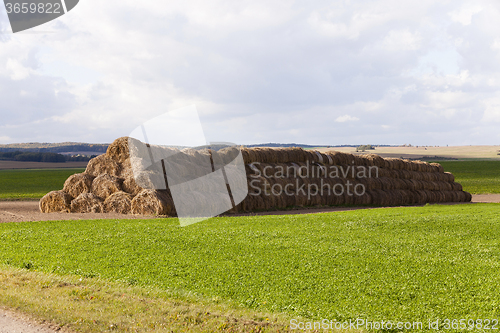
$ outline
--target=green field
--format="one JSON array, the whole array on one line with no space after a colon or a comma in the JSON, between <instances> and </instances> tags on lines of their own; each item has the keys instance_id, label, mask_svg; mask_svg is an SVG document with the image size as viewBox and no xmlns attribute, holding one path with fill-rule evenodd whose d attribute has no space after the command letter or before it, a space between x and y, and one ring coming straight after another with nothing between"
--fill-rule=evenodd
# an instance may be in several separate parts
<instances>
[{"instance_id":1,"label":"green field","mask_svg":"<svg viewBox=\"0 0 500 333\"><path fill-rule=\"evenodd\" d=\"M29 170L0 170L0 200L5 199L39 199L52 190L61 190L65 181L71 174L82 172L86 169L31 169Z\"/></svg>"},{"instance_id":2,"label":"green field","mask_svg":"<svg viewBox=\"0 0 500 333\"><path fill-rule=\"evenodd\" d=\"M316 319L345 320L359 318L374 320L426 321L430 319L475 319L500 318L499 294L500 290L500 206L495 203L453 206L430 205L417 207L365 210L308 215L233 217L215 218L183 228L179 227L177 219L68 221L0 224L0 264L57 274L75 274L85 277L97 277L112 281L123 281L130 284L213 298L248 308Z\"/></svg>"},{"instance_id":3,"label":"green field","mask_svg":"<svg viewBox=\"0 0 500 333\"><path fill-rule=\"evenodd\" d=\"M472 194L500 193L500 161L440 161L439 163L443 166L445 170L454 174L457 182L461 183L464 189Z\"/></svg>"}]
</instances>

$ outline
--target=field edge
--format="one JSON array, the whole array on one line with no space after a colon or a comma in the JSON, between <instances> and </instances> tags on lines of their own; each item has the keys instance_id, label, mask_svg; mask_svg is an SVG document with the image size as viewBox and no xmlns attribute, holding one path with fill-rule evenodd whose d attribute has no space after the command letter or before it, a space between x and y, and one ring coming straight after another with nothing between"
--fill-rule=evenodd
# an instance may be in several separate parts
<instances>
[{"instance_id":1,"label":"field edge","mask_svg":"<svg viewBox=\"0 0 500 333\"><path fill-rule=\"evenodd\" d=\"M88 278L75 275L58 275L17 268L3 264L0 267L0 306L22 313L37 321L63 332L169 332L173 330L177 332L290 332L289 323L290 317L283 314L274 314L254 311L232 304L224 303L217 299L206 300L192 294L181 295L152 287L145 288L124 283L96 278Z\"/></svg>"}]
</instances>

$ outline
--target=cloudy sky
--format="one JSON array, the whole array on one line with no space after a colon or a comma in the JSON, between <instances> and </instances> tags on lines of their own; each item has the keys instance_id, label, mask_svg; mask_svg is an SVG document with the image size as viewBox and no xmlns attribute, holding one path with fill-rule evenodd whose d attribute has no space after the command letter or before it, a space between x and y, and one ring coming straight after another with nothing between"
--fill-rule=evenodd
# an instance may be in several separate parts
<instances>
[{"instance_id":1,"label":"cloudy sky","mask_svg":"<svg viewBox=\"0 0 500 333\"><path fill-rule=\"evenodd\" d=\"M112 0L80 0L79 4L69 13L53 21L22 33L12 34L5 7L0 4L0 143L81 141L86 142L108 142L128 134L141 123L169 111L195 104L199 112L207 138L211 141L222 141L243 144L269 142L321 144L368 144L459 145L500 144L500 4L499 0L485 1L384 0L366 1L213 0L152 1Z\"/></svg>"}]
</instances>

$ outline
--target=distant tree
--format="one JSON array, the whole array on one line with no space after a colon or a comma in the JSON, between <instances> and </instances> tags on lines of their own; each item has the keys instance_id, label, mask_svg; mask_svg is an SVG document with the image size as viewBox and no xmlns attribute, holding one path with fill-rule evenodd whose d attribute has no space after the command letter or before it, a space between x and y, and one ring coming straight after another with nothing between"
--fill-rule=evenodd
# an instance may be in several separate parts
<instances>
[{"instance_id":1,"label":"distant tree","mask_svg":"<svg viewBox=\"0 0 500 333\"><path fill-rule=\"evenodd\" d=\"M362 146L358 146L356 149L357 152L362 151L360 152L365 152L367 150L373 150L376 148L371 145L360 145Z\"/></svg>"},{"instance_id":2,"label":"distant tree","mask_svg":"<svg viewBox=\"0 0 500 333\"><path fill-rule=\"evenodd\" d=\"M65 157L63 155L55 153L46 153L26 152L18 152L20 153L15 153L12 159L18 161L22 161L45 162L51 162L62 163L66 161Z\"/></svg>"}]
</instances>

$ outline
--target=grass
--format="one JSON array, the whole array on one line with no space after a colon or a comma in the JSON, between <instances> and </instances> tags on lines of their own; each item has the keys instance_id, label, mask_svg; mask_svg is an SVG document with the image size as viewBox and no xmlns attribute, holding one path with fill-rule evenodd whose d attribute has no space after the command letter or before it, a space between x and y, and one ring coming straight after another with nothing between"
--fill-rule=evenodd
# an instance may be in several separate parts
<instances>
[{"instance_id":1,"label":"grass","mask_svg":"<svg viewBox=\"0 0 500 333\"><path fill-rule=\"evenodd\" d=\"M500 161L440 161L439 163L444 167L445 171L448 171L454 174L457 182L461 183L465 191L475 194L500 193Z\"/></svg>"},{"instance_id":2,"label":"grass","mask_svg":"<svg viewBox=\"0 0 500 333\"><path fill-rule=\"evenodd\" d=\"M71 174L82 172L86 169L43 169L35 170L31 169L29 170L0 170L0 200L13 199L39 199L52 190L61 190L65 181Z\"/></svg>"},{"instance_id":3,"label":"grass","mask_svg":"<svg viewBox=\"0 0 500 333\"><path fill-rule=\"evenodd\" d=\"M500 204L475 204L448 206L430 205L419 207L365 210L308 215L228 217L216 218L181 229L176 219L140 220L110 220L9 223L0 225L0 263L30 271L61 276L76 275L84 278L125 283L141 288L156 288L175 295L190 295L204 299L216 299L226 304L267 313L284 313L289 316L342 321L359 318L372 320L421 321L440 319L483 319L500 317L500 304L497 296L500 292ZM71 310L77 316L79 309L76 304Z\"/></svg>"},{"instance_id":4,"label":"grass","mask_svg":"<svg viewBox=\"0 0 500 333\"><path fill-rule=\"evenodd\" d=\"M85 332L191 332L216 331L237 332L288 332L288 324L286 316L253 311L236 306L230 306L215 299L205 299L191 295L178 295L153 287L143 288L120 282L115 282L94 278L84 278L74 275L62 276L3 266L0 266L0 302L51 324L53 329L68 328L72 331Z\"/></svg>"}]
</instances>

